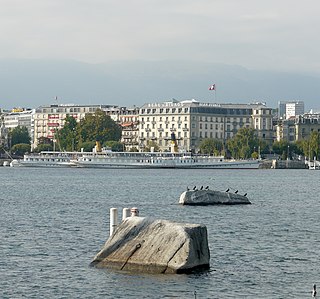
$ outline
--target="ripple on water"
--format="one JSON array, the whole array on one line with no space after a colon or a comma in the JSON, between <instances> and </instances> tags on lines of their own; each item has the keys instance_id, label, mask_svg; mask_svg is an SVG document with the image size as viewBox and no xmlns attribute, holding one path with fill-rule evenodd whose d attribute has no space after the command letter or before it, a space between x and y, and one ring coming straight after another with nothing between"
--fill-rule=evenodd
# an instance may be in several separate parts
<instances>
[{"instance_id":1,"label":"ripple on water","mask_svg":"<svg viewBox=\"0 0 320 299\"><path fill-rule=\"evenodd\" d=\"M295 298L309 297L312 286L319 276L320 233L318 229L320 216L319 189L319 172L311 172L304 170L277 171L265 170L112 170L0 168L1 182L0 217L0 247L2 259L0 259L0 295L4 298L129 298L194 298L195 290L198 298L284 298L289 296ZM209 271L187 275L137 275L92 268L88 266L93 257L105 242L109 233L108 215L110 207L123 207L139 206L141 215L192 223L199 223L207 225L211 267ZM180 194L186 187L208 185L213 189L224 190L231 187L247 194L253 204L248 206L186 207L177 204Z\"/></svg>"}]
</instances>

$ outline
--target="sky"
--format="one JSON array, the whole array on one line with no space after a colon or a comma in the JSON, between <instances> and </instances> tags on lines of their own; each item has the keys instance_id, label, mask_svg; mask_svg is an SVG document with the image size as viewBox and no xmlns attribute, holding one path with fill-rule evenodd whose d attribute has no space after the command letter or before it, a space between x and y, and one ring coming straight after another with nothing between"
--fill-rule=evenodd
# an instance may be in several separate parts
<instances>
[{"instance_id":1,"label":"sky","mask_svg":"<svg viewBox=\"0 0 320 299\"><path fill-rule=\"evenodd\" d=\"M0 59L46 59L73 60L93 64L117 61L143 60L147 61L176 60L194 61L235 65L255 70L268 70L286 72L301 72L320 75L320 40L318 36L320 25L320 2L316 0L295 1L289 0L151 0L0 0Z\"/></svg>"}]
</instances>

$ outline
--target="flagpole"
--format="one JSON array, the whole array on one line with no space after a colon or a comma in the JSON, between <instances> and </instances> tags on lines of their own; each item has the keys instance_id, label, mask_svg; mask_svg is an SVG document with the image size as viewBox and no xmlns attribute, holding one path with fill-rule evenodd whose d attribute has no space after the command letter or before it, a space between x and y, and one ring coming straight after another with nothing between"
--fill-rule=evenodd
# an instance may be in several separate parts
<instances>
[{"instance_id":1,"label":"flagpole","mask_svg":"<svg viewBox=\"0 0 320 299\"><path fill-rule=\"evenodd\" d=\"M216 86L217 85L213 84L209 87L209 91L214 91L214 102L216 102Z\"/></svg>"}]
</instances>

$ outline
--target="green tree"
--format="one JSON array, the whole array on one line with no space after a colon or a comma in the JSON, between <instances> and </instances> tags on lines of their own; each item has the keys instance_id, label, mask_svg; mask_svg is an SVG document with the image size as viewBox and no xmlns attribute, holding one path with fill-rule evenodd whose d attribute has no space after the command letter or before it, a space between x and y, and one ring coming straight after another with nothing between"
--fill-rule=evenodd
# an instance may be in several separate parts
<instances>
[{"instance_id":1,"label":"green tree","mask_svg":"<svg viewBox=\"0 0 320 299\"><path fill-rule=\"evenodd\" d=\"M223 144L221 140L211 138L207 138L202 140L199 146L200 152L204 154L210 154L221 155L221 154L223 150Z\"/></svg>"},{"instance_id":2,"label":"green tree","mask_svg":"<svg viewBox=\"0 0 320 299\"><path fill-rule=\"evenodd\" d=\"M45 144L46 143L42 144L38 144L38 145L33 151L33 152L40 153L42 151L52 151L53 149L53 145L49 143Z\"/></svg>"},{"instance_id":3,"label":"green tree","mask_svg":"<svg viewBox=\"0 0 320 299\"><path fill-rule=\"evenodd\" d=\"M9 131L9 137L11 141L11 147L17 144L28 144L30 145L31 138L30 137L27 127L23 126L18 126Z\"/></svg>"},{"instance_id":4,"label":"green tree","mask_svg":"<svg viewBox=\"0 0 320 299\"><path fill-rule=\"evenodd\" d=\"M289 143L289 142L285 140L281 140L279 141L275 141L272 146L272 148L273 152L281 156L282 159L284 160L288 158L292 158L292 154L301 152L301 147L302 143L298 143L298 145L294 143Z\"/></svg>"},{"instance_id":5,"label":"green tree","mask_svg":"<svg viewBox=\"0 0 320 299\"><path fill-rule=\"evenodd\" d=\"M26 152L30 152L31 148L31 145L29 144L21 143L19 144L15 144L11 149L11 153L18 156L23 156Z\"/></svg>"},{"instance_id":6,"label":"green tree","mask_svg":"<svg viewBox=\"0 0 320 299\"><path fill-rule=\"evenodd\" d=\"M319 151L320 137L318 132L314 131L312 131L310 135L309 141L310 149L310 155L312 160L314 156L317 160L319 157Z\"/></svg>"},{"instance_id":7,"label":"green tree","mask_svg":"<svg viewBox=\"0 0 320 299\"><path fill-rule=\"evenodd\" d=\"M83 151L88 152L92 152L94 147L95 147L96 143L93 141L86 141L88 142L83 142L79 143L80 150L81 149L83 149Z\"/></svg>"},{"instance_id":8,"label":"green tree","mask_svg":"<svg viewBox=\"0 0 320 299\"><path fill-rule=\"evenodd\" d=\"M111 148L112 151L116 152L120 152L124 151L124 144L120 142L116 141L108 141L104 143L104 146Z\"/></svg>"},{"instance_id":9,"label":"green tree","mask_svg":"<svg viewBox=\"0 0 320 299\"><path fill-rule=\"evenodd\" d=\"M111 119L111 117L104 112L99 109L93 114L87 114L83 120L81 120L79 127L79 142L96 141L100 141L101 145L108 141L118 141L121 139L121 135L122 131L120 126L116 122Z\"/></svg>"},{"instance_id":10,"label":"green tree","mask_svg":"<svg viewBox=\"0 0 320 299\"><path fill-rule=\"evenodd\" d=\"M235 136L227 141L227 147L233 157L237 159L242 158L247 159L245 158L250 158L255 149L258 149L259 145L259 140L255 134L255 130L251 128L248 128L244 127L239 129Z\"/></svg>"},{"instance_id":11,"label":"green tree","mask_svg":"<svg viewBox=\"0 0 320 299\"><path fill-rule=\"evenodd\" d=\"M58 129L55 133L55 137L58 145L61 150L69 151L73 151L78 148L77 147L78 139L77 137L78 127L77 121L71 116L67 115L66 117L64 126L59 131Z\"/></svg>"},{"instance_id":12,"label":"green tree","mask_svg":"<svg viewBox=\"0 0 320 299\"><path fill-rule=\"evenodd\" d=\"M129 152L139 152L138 148L137 147L134 147L130 148Z\"/></svg>"}]
</instances>

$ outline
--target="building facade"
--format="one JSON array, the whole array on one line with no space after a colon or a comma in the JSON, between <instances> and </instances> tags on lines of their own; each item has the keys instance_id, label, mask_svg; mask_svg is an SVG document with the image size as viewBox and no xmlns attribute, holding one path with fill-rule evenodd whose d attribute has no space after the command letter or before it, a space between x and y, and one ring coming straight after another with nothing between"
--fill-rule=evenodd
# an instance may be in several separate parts
<instances>
[{"instance_id":1,"label":"building facade","mask_svg":"<svg viewBox=\"0 0 320 299\"><path fill-rule=\"evenodd\" d=\"M105 111L112 110L118 108L118 107L110 105L81 105L67 104L65 105L61 104L59 105L41 106L36 109L34 115L34 141L31 148L36 148L41 137L49 138L55 142L54 134L55 130L63 128L67 115L71 116L79 122L84 118L87 113L93 114L98 109Z\"/></svg>"},{"instance_id":2,"label":"building facade","mask_svg":"<svg viewBox=\"0 0 320 299\"><path fill-rule=\"evenodd\" d=\"M313 131L320 133L320 114L316 114L306 113L307 114L300 115L294 118L289 119L280 121L276 126L276 140L279 141L284 140L290 142L294 142L309 138Z\"/></svg>"},{"instance_id":3,"label":"building facade","mask_svg":"<svg viewBox=\"0 0 320 299\"><path fill-rule=\"evenodd\" d=\"M23 126L27 128L31 139L31 144L33 143L34 139L34 117L35 109L25 109L27 110L14 108L11 112L4 113L2 116L3 129L1 130L3 135L4 134L8 135L8 132L13 129L19 126L21 127ZM8 140L8 145L10 148L10 140ZM7 137L1 136L4 138L9 138Z\"/></svg>"},{"instance_id":4,"label":"building facade","mask_svg":"<svg viewBox=\"0 0 320 299\"><path fill-rule=\"evenodd\" d=\"M77 122L85 118L86 114L94 114L98 108L103 111L108 115L116 122L122 126L122 137L121 142L125 145L124 150L129 150L133 147L138 147L138 130L137 126L138 122L138 116L139 108L132 108L120 107L112 105L76 105L70 104L68 105L53 105L40 107L35 110L34 119L34 141L31 148L37 147L39 138L44 137L51 139L55 142L54 134L55 130L63 128L65 121L67 115L71 116L77 120Z\"/></svg>"},{"instance_id":5,"label":"building facade","mask_svg":"<svg viewBox=\"0 0 320 299\"><path fill-rule=\"evenodd\" d=\"M261 103L249 104L223 104L203 103L193 100L180 101L172 100L161 103L149 103L142 106L139 111L139 147L141 151L152 141L156 143L162 151L170 151L171 134L174 133L177 141L178 146L181 151L189 151L198 152L201 141L206 138L214 138L222 140L224 143L235 135L240 128L244 127L253 128L256 130L258 137L264 139L270 144L273 140L272 115L272 109Z\"/></svg>"},{"instance_id":6,"label":"building facade","mask_svg":"<svg viewBox=\"0 0 320 299\"><path fill-rule=\"evenodd\" d=\"M305 114L304 113L304 102L302 101L280 101L278 104L278 113L279 119L287 119L301 115Z\"/></svg>"}]
</instances>

